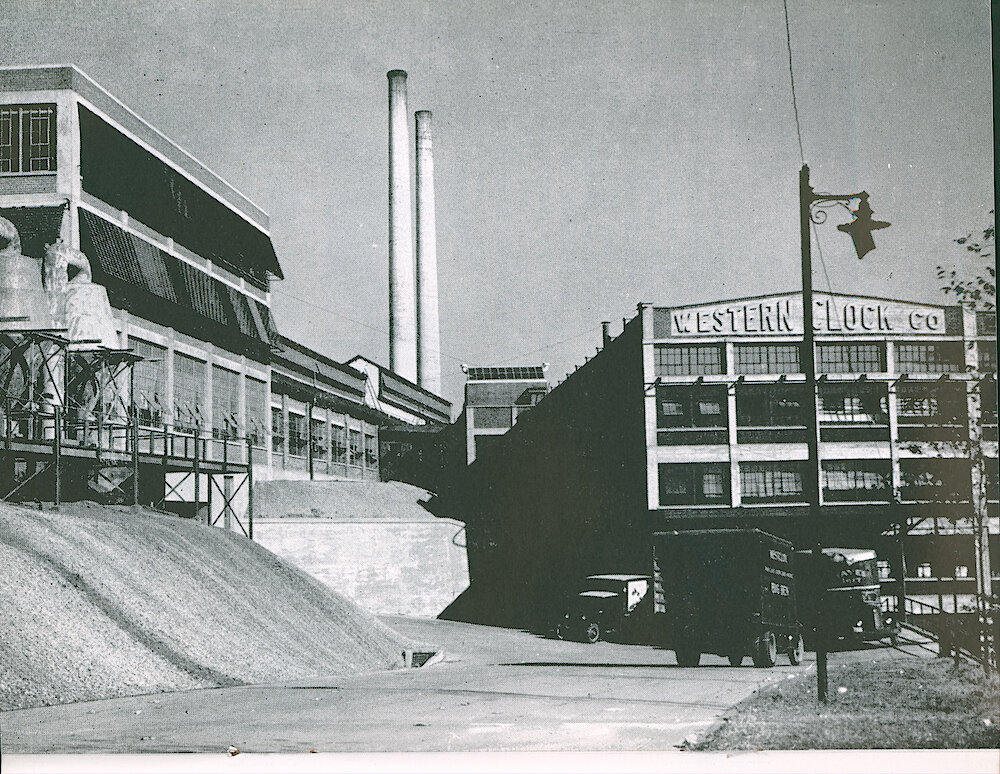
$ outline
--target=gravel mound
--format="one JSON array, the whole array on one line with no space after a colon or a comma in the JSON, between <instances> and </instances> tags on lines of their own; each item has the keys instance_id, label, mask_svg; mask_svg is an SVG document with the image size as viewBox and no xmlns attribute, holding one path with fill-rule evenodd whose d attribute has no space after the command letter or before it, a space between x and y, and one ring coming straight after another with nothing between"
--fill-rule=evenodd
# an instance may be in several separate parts
<instances>
[{"instance_id":1,"label":"gravel mound","mask_svg":"<svg viewBox=\"0 0 1000 774\"><path fill-rule=\"evenodd\" d=\"M436 517L420 504L431 499L431 494L422 488L399 482L345 481L299 481L282 480L254 482L254 505L255 517L283 518L288 517L311 517L331 519L339 521L366 520L434 521Z\"/></svg>"},{"instance_id":2,"label":"gravel mound","mask_svg":"<svg viewBox=\"0 0 1000 774\"><path fill-rule=\"evenodd\" d=\"M248 683L273 682L401 667L405 640L359 607L258 545L232 533L142 509L82 503L62 506L60 512L35 510L0 502L0 703L1 710L128 695Z\"/></svg>"}]
</instances>

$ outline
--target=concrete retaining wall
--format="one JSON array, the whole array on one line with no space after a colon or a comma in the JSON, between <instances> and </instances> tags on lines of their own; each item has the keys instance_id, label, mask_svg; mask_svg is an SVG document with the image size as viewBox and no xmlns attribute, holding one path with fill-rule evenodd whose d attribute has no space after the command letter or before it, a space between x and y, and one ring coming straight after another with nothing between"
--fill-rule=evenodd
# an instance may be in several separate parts
<instances>
[{"instance_id":1,"label":"concrete retaining wall","mask_svg":"<svg viewBox=\"0 0 1000 774\"><path fill-rule=\"evenodd\" d=\"M434 617L444 610L469 584L464 524L450 519L424 518L417 520L365 519L357 517L346 520L316 517L260 518L254 519L254 539L266 548L307 572L369 611L380 614L398 614Z\"/></svg>"}]
</instances>

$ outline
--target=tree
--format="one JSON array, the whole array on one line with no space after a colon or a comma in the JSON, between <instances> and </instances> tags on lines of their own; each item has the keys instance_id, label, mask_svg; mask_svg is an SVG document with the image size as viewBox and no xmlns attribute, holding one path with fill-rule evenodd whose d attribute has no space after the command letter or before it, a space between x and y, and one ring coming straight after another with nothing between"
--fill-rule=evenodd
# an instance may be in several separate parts
<instances>
[{"instance_id":1,"label":"tree","mask_svg":"<svg viewBox=\"0 0 1000 774\"><path fill-rule=\"evenodd\" d=\"M953 295L959 303L970 308L988 311L996 308L995 224L991 224L980 233L974 232L953 241L967 251L966 257L971 259L971 279L965 266L949 269L942 266L937 266L937 277L947 283L941 288L946 295Z\"/></svg>"}]
</instances>

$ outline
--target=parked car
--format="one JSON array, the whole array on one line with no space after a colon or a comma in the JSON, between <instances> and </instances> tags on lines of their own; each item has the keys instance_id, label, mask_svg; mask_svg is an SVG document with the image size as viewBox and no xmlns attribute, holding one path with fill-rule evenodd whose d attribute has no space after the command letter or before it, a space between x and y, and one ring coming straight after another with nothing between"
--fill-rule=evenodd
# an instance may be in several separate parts
<instances>
[{"instance_id":1,"label":"parked car","mask_svg":"<svg viewBox=\"0 0 1000 774\"><path fill-rule=\"evenodd\" d=\"M611 635L621 638L639 634L646 625L651 614L651 607L649 590L651 578L647 575L617 574L589 575L582 585L582 589L571 599L563 618L557 626L557 634L560 639L574 639L594 643Z\"/></svg>"}]
</instances>

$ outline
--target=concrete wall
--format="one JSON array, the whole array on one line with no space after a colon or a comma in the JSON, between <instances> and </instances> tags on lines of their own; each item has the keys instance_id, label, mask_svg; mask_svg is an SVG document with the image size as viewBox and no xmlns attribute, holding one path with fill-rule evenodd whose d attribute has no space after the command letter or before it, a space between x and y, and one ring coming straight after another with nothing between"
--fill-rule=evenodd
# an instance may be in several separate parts
<instances>
[{"instance_id":1,"label":"concrete wall","mask_svg":"<svg viewBox=\"0 0 1000 774\"><path fill-rule=\"evenodd\" d=\"M335 519L306 517L270 518L254 519L254 539L263 546L312 575L369 611L380 614L398 614L435 617L466 589L469 583L464 524L451 519L391 520Z\"/></svg>"}]
</instances>

